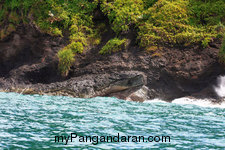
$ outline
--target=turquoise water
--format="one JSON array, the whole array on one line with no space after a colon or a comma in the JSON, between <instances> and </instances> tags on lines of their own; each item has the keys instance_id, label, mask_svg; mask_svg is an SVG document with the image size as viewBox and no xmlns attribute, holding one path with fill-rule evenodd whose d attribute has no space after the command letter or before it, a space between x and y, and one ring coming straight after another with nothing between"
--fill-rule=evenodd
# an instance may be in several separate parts
<instances>
[{"instance_id":1,"label":"turquoise water","mask_svg":"<svg viewBox=\"0 0 225 150\"><path fill-rule=\"evenodd\" d=\"M0 149L89 149L148 149L152 148L161 149L225 149L225 108L219 108L201 107L194 105L185 105L170 103L155 102L153 103L140 103L121 100L114 98L105 98L81 99L64 97L44 96L40 96L36 95L32 96L26 96L13 93L0 93ZM170 136L170 142L165 143L161 142L101 142L95 145L90 142L86 143L77 141L69 142L66 146L65 143L55 143L55 136L64 135L69 135L73 132L80 136L115 136L118 134L126 136Z\"/></svg>"}]
</instances>

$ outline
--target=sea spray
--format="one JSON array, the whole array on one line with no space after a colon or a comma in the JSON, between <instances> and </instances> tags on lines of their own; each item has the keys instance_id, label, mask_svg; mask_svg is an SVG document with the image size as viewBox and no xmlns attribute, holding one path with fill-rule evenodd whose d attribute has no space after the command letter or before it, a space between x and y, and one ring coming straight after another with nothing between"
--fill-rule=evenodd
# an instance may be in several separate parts
<instances>
[{"instance_id":1,"label":"sea spray","mask_svg":"<svg viewBox=\"0 0 225 150\"><path fill-rule=\"evenodd\" d=\"M203 107L219 108L225 108L225 102L218 103L214 103L209 99L199 99L184 97L180 98L178 98L173 100L172 103L179 104L187 105L188 104L195 105Z\"/></svg>"},{"instance_id":2,"label":"sea spray","mask_svg":"<svg viewBox=\"0 0 225 150\"><path fill-rule=\"evenodd\" d=\"M195 105L203 107L219 108L225 108L225 102L218 103L214 103L209 99L198 99L186 97L181 97L183 98L178 98L173 100L171 103L175 104L188 105ZM170 103L168 102L167 102L161 99L154 99L152 100L147 100L143 103Z\"/></svg>"},{"instance_id":3,"label":"sea spray","mask_svg":"<svg viewBox=\"0 0 225 150\"><path fill-rule=\"evenodd\" d=\"M214 89L215 89L215 91L219 97L224 97L225 99L225 76L219 76L217 80L218 84Z\"/></svg>"}]
</instances>

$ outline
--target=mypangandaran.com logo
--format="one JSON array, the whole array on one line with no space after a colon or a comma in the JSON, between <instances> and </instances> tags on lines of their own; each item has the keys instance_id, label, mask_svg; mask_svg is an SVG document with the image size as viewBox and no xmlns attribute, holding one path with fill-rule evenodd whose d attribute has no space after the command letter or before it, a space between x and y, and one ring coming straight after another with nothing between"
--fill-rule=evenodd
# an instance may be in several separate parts
<instances>
[{"instance_id":1,"label":"mypangandaran.com logo","mask_svg":"<svg viewBox=\"0 0 225 150\"><path fill-rule=\"evenodd\" d=\"M142 142L155 142L170 143L170 136L150 136L146 137L142 136L120 136L119 132L116 136L80 136L76 133L72 133L69 135L65 135L55 136L55 143L63 143L66 145L69 143L76 142L87 143L91 143L94 145L96 145L100 143L105 143L105 142L109 143L116 142L137 142L135 143Z\"/></svg>"}]
</instances>

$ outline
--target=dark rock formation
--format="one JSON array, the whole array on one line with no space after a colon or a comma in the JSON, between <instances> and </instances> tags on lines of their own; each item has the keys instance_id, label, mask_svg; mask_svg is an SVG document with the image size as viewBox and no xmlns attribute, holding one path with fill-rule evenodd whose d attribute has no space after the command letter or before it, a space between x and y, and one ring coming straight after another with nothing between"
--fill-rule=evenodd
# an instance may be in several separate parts
<instances>
[{"instance_id":1,"label":"dark rock formation","mask_svg":"<svg viewBox=\"0 0 225 150\"><path fill-rule=\"evenodd\" d=\"M186 47L187 48L176 47L172 48L162 47L157 50L158 56L153 55L154 52L146 52L134 44L135 35L127 32L127 36L130 41L130 45L126 50L110 55L101 55L97 52L109 38L110 33L103 35L104 39L100 45L85 51L85 53L76 56L76 61L71 70L67 78L60 77L57 70L57 51L66 45L68 41L66 38L53 37L41 33L35 27L29 26L21 26L6 39L0 41L0 88L3 91L12 91L27 94L41 94L64 95L78 97L113 96L124 99L139 101L143 101L147 99L160 98L168 100L184 96L207 97L215 98L216 96L212 88L212 86L215 82L218 75L225 73L225 67L219 64L217 55L220 45L220 41L214 41L209 47L204 49L198 46Z\"/></svg>"}]
</instances>

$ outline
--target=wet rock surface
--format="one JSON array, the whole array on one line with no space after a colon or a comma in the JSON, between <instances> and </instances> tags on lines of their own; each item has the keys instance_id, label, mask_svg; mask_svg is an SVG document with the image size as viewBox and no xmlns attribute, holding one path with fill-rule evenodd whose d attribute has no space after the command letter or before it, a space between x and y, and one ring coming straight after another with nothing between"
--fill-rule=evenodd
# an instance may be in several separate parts
<instances>
[{"instance_id":1,"label":"wet rock surface","mask_svg":"<svg viewBox=\"0 0 225 150\"><path fill-rule=\"evenodd\" d=\"M152 55L156 52L147 52L132 44L134 40L132 35L127 36L131 43L127 49L120 52L109 55L100 55L98 52L105 41L98 46L90 48L80 55L76 55L76 60L67 78L60 77L57 68L58 61L57 56L57 51L64 47L69 41L65 38L53 37L40 33L36 28L29 26L21 26L6 39L0 41L0 89L3 91L10 91L28 94L40 94L63 95L77 97L83 97L88 98L98 96L114 96L123 99L138 101L142 101L147 99L160 98L170 101L175 98L186 96L217 98L212 86L216 83L217 76L225 73L225 67L219 64L217 55L220 47L220 41L214 41L212 46L204 49L199 46L195 46L183 48L175 48L162 47L157 50L160 56Z\"/></svg>"}]
</instances>

